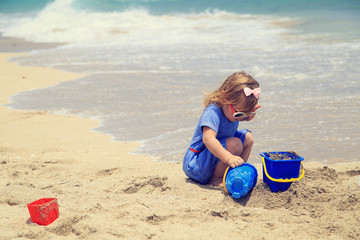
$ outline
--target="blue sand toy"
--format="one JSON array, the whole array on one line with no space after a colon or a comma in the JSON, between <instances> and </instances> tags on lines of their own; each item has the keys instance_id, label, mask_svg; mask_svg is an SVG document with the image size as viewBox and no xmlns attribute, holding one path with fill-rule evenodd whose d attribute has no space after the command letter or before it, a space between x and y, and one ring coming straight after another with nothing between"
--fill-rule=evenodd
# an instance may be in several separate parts
<instances>
[{"instance_id":1,"label":"blue sand toy","mask_svg":"<svg viewBox=\"0 0 360 240\"><path fill-rule=\"evenodd\" d=\"M238 167L234 168L228 167L225 172L223 179L223 183L225 192L230 194L232 197L237 199L243 196L244 196L250 192L256 184L258 175L257 170L253 165L246 163L244 163L244 164Z\"/></svg>"},{"instance_id":2,"label":"blue sand toy","mask_svg":"<svg viewBox=\"0 0 360 240\"><path fill-rule=\"evenodd\" d=\"M286 191L294 181L297 181L303 178L304 174L304 168L302 162L304 158L298 155L293 152L283 151L285 152L263 152L261 153L263 165L263 180L270 188L272 192L282 191ZM272 154L280 155L283 158L279 159L271 159ZM300 173L300 167L302 167L301 175Z\"/></svg>"}]
</instances>

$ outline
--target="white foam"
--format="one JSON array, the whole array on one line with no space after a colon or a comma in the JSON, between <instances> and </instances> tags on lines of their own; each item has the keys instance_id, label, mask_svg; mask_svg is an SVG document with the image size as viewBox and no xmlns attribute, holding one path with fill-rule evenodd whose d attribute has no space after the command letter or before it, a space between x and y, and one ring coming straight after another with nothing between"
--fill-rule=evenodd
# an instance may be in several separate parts
<instances>
[{"instance_id":1,"label":"white foam","mask_svg":"<svg viewBox=\"0 0 360 240\"><path fill-rule=\"evenodd\" d=\"M74 114L73 111L68 109L62 108L60 109L52 110L48 110L48 113L55 115L70 116L75 116L75 112Z\"/></svg>"},{"instance_id":2,"label":"white foam","mask_svg":"<svg viewBox=\"0 0 360 240\"><path fill-rule=\"evenodd\" d=\"M104 43L108 45L113 44L170 44L178 43L219 44L224 45L228 43L249 44L258 47L260 42L270 45L284 29L271 23L282 21L289 21L289 19L272 18L261 16L243 15L217 10L209 10L200 13L165 15L152 15L144 8L130 9L123 12L90 12L82 10L77 10L72 7L73 0L56 0L43 9L38 15L30 17L23 17L7 22L7 26L2 29L4 36L18 37L37 42L58 42L95 44Z\"/></svg>"}]
</instances>

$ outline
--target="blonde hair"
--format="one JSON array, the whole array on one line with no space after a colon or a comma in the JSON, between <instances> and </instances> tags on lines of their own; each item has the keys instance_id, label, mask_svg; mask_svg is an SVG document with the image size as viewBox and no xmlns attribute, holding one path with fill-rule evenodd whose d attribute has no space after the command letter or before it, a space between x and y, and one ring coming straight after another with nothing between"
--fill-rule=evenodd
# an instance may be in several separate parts
<instances>
[{"instance_id":1,"label":"blonde hair","mask_svg":"<svg viewBox=\"0 0 360 240\"><path fill-rule=\"evenodd\" d=\"M227 104L231 104L236 105L242 103L245 108L240 111L247 112L251 112L254 108L258 102L258 98L256 98L252 95L246 97L243 90L246 86L251 89L258 88L259 84L253 77L243 71L239 72L236 72L229 76L218 89L213 92L209 94L205 94L204 101L203 99L203 104L205 108L211 104L215 104L220 107Z\"/></svg>"}]
</instances>

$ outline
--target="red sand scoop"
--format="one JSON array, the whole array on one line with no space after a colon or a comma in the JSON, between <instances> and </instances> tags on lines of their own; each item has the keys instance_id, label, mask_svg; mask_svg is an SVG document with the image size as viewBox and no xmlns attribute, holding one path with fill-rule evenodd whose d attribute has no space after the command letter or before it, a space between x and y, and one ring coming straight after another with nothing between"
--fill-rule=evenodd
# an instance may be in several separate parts
<instances>
[{"instance_id":1,"label":"red sand scoop","mask_svg":"<svg viewBox=\"0 0 360 240\"><path fill-rule=\"evenodd\" d=\"M58 218L59 214L58 203L56 198L44 198L37 200L27 205L30 215L32 221L40 225L48 225L50 224Z\"/></svg>"}]
</instances>

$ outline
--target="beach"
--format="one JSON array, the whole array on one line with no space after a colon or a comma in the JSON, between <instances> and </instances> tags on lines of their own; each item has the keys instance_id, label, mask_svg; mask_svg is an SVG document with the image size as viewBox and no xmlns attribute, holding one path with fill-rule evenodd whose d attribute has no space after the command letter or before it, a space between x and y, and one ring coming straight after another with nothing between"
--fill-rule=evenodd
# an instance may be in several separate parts
<instances>
[{"instance_id":1,"label":"beach","mask_svg":"<svg viewBox=\"0 0 360 240\"><path fill-rule=\"evenodd\" d=\"M203 94L213 91L230 75L237 71L245 71L259 81L262 92L259 100L262 105L254 121L240 121L239 128L252 130L256 143L250 156L254 163L261 164L260 152L290 150L298 152L302 157L326 164L344 162L357 162L360 143L359 130L360 70L360 3L356 1L333 0L329 3L314 1L265 1L253 2L245 0L234 1L178 0L127 1L109 0L102 2L83 0L18 0L16 5L12 0L0 1L0 40L3 46L0 51L30 53L12 57L10 61L22 66L34 66L54 68L66 72L80 73L85 76L73 81L63 81L47 87L23 91L11 96L6 106L13 109L46 112L97 120L99 124L93 130L110 136L113 141L141 143L135 152L160 161L175 162L181 161L192 137L198 120L203 110L202 100Z\"/></svg>"},{"instance_id":2,"label":"beach","mask_svg":"<svg viewBox=\"0 0 360 240\"><path fill-rule=\"evenodd\" d=\"M259 175L257 184L251 193L237 201L225 193L223 189L195 183L187 178L183 172L181 161L155 161L150 157L132 153L140 146L140 142L113 142L110 136L91 130L99 126L99 121L70 115L56 115L46 111L28 111L14 110L0 105L0 192L0 239L262 239L360 239L360 162L326 164L322 162L314 162L310 157L304 160L305 174L303 179L292 184L288 191L272 193L262 180L262 165L255 164ZM17 66L14 62L7 62L8 58L27 53L8 53L0 53L0 104L9 103L9 97L17 93L33 89L45 88L66 81L75 80L86 75L42 67ZM60 216L49 226L41 226L31 221L26 205L38 199L54 197L58 199Z\"/></svg>"}]
</instances>

